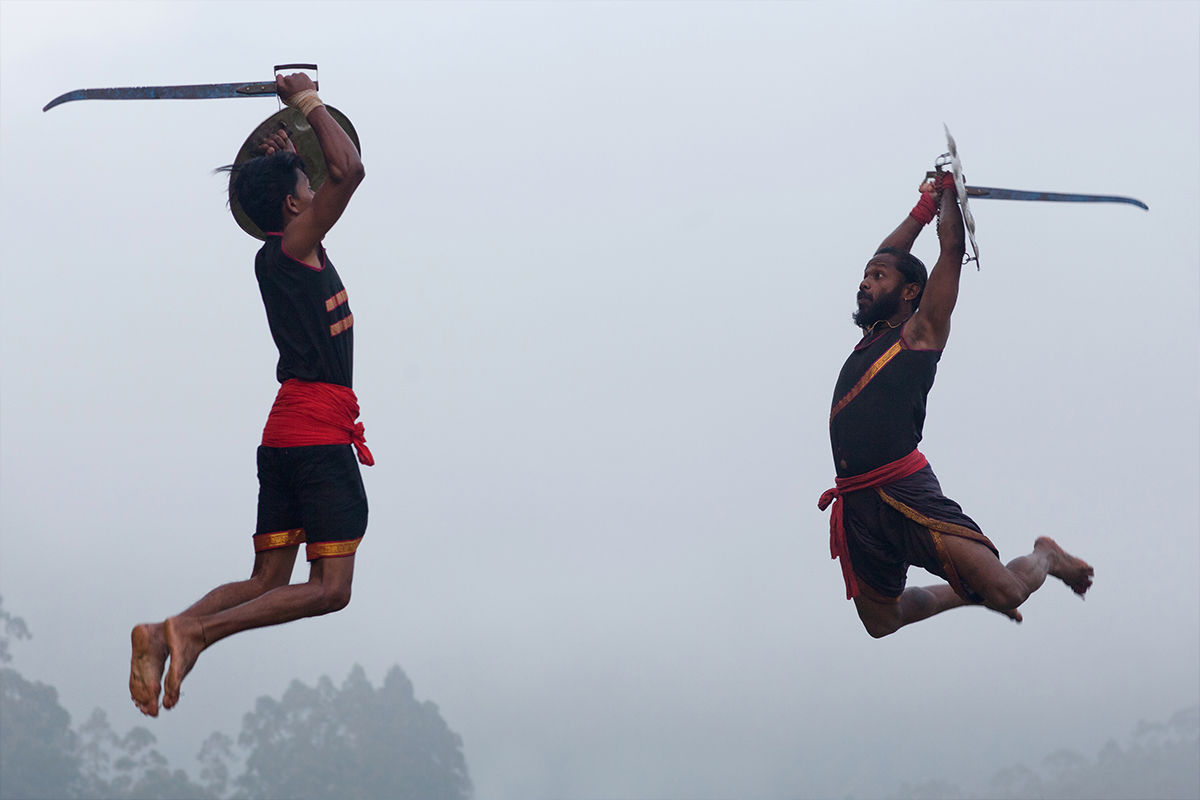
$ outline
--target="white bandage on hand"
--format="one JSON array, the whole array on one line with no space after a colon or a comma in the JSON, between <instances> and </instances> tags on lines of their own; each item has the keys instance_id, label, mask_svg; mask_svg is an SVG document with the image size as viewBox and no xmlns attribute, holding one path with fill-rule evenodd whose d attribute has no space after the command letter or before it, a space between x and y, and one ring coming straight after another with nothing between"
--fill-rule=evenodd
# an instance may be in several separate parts
<instances>
[{"instance_id":1,"label":"white bandage on hand","mask_svg":"<svg viewBox=\"0 0 1200 800\"><path fill-rule=\"evenodd\" d=\"M310 89L298 92L285 99L286 104L298 110L306 117L310 115L316 108L324 106L316 90Z\"/></svg>"}]
</instances>

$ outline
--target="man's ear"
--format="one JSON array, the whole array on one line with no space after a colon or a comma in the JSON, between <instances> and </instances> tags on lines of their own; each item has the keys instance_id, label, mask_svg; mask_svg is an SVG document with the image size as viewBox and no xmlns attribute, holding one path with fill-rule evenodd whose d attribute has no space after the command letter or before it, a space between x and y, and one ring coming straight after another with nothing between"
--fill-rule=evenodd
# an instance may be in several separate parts
<instances>
[{"instance_id":1,"label":"man's ear","mask_svg":"<svg viewBox=\"0 0 1200 800\"><path fill-rule=\"evenodd\" d=\"M911 302L919 296L921 292L921 288L919 284L915 283L909 283L906 286L902 294L902 299Z\"/></svg>"},{"instance_id":2,"label":"man's ear","mask_svg":"<svg viewBox=\"0 0 1200 800\"><path fill-rule=\"evenodd\" d=\"M285 214L289 214L293 217L299 215L299 207L294 195L288 194L283 203L283 205Z\"/></svg>"}]
</instances>

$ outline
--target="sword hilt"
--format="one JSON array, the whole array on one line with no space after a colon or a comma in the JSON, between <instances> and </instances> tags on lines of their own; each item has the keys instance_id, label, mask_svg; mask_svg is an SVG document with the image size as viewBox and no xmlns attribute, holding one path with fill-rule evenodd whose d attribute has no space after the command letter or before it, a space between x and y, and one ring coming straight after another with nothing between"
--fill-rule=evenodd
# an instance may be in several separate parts
<instances>
[{"instance_id":1,"label":"sword hilt","mask_svg":"<svg viewBox=\"0 0 1200 800\"><path fill-rule=\"evenodd\" d=\"M275 65L273 68L273 74L278 75L284 70L297 70L314 73L313 82L314 88L319 91L319 83L315 76L318 71L318 67L316 64L304 63L290 63L288 64Z\"/></svg>"}]
</instances>

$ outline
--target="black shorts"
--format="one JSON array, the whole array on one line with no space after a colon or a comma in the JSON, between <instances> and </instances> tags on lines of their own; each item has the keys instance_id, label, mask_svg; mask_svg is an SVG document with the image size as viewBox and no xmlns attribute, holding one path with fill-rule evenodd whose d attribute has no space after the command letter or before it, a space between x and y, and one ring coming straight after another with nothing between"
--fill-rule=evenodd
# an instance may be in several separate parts
<instances>
[{"instance_id":1,"label":"black shorts","mask_svg":"<svg viewBox=\"0 0 1200 800\"><path fill-rule=\"evenodd\" d=\"M878 602L895 603L905 588L907 571L910 566L918 566L947 581L961 597L973 603L982 602L982 598L962 580L943 542L944 535L968 538L985 545L995 553L999 553L974 521L964 513L957 503L943 495L939 484L931 469L927 466L914 474L879 489L869 489L842 494L847 544L854 572L865 595Z\"/></svg>"},{"instance_id":2,"label":"black shorts","mask_svg":"<svg viewBox=\"0 0 1200 800\"><path fill-rule=\"evenodd\" d=\"M260 446L257 452L258 475L260 484L257 525L254 539L256 552L307 542L307 560L353 555L365 533L368 517L368 504L355 453L352 445L317 445L283 448Z\"/></svg>"}]
</instances>

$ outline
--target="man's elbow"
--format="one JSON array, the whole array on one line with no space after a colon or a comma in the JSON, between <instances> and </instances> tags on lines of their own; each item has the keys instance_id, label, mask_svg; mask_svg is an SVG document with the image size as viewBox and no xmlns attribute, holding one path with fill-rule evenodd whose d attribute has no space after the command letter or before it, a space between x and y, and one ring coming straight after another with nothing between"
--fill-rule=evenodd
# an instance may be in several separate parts
<instances>
[{"instance_id":1,"label":"man's elbow","mask_svg":"<svg viewBox=\"0 0 1200 800\"><path fill-rule=\"evenodd\" d=\"M356 158L350 163L343 165L327 164L328 172L328 179L334 184L347 184L353 186L360 184L365 177L365 169L360 159Z\"/></svg>"}]
</instances>

